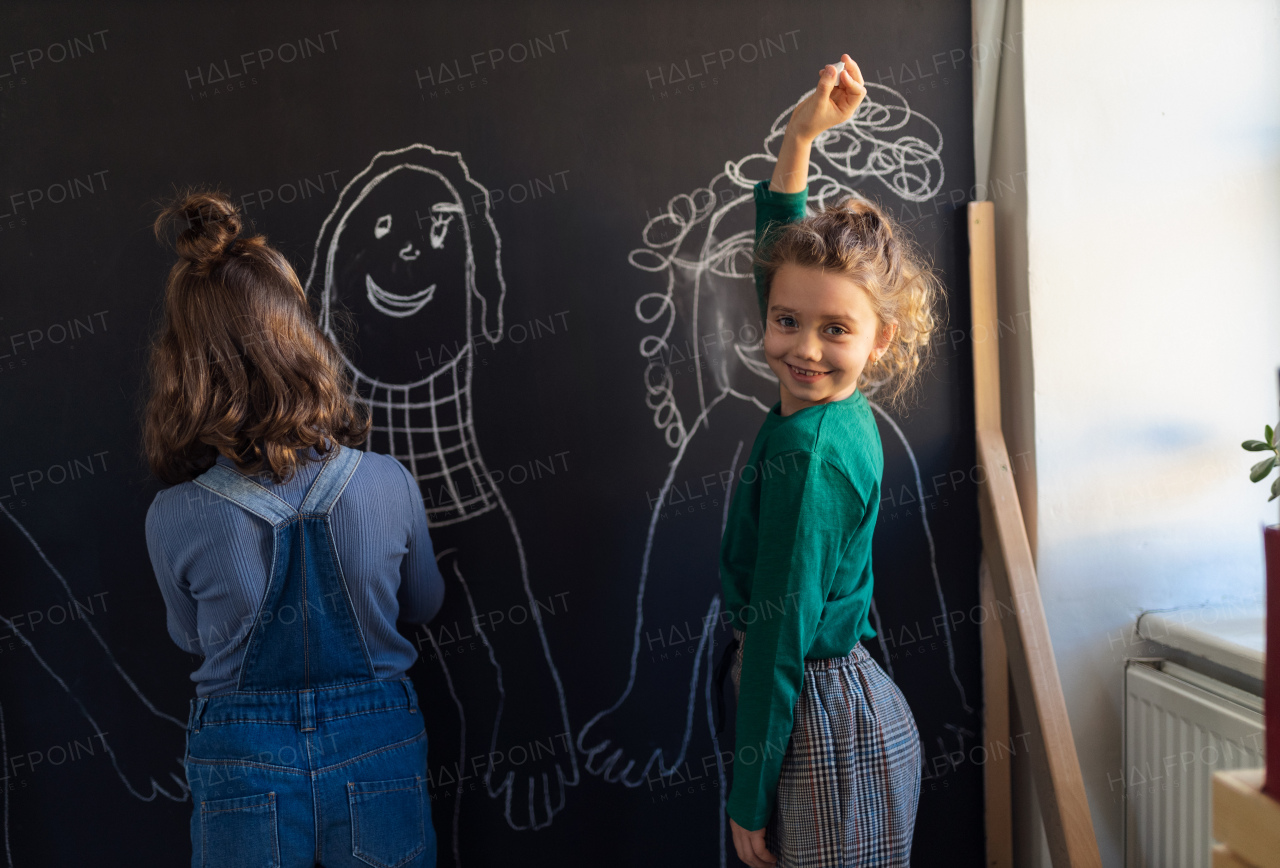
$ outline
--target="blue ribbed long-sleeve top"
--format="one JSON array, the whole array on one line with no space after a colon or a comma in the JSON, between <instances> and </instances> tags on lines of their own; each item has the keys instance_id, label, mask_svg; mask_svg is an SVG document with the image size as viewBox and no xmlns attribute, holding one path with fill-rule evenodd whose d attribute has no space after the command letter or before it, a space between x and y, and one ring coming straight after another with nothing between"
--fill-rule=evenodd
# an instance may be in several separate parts
<instances>
[{"instance_id":1,"label":"blue ribbed long-sleeve top","mask_svg":"<svg viewBox=\"0 0 1280 868\"><path fill-rule=\"evenodd\" d=\"M245 640L259 608L271 570L273 531L269 524L235 504L189 481L158 492L146 516L146 533L149 555L166 605L168 633L181 648L205 659L191 675L198 697L234 691L246 647ZM332 534L360 626L378 678L401 677L418 656L415 644L397 631L396 620L419 625L432 619L440 608L445 587L435 559L420 489L406 468L391 456L366 452L331 514ZM254 479L297 509L322 466L314 449L289 481L277 485L264 476ZM218 462L234 467L231 461L219 455Z\"/></svg>"}]
</instances>

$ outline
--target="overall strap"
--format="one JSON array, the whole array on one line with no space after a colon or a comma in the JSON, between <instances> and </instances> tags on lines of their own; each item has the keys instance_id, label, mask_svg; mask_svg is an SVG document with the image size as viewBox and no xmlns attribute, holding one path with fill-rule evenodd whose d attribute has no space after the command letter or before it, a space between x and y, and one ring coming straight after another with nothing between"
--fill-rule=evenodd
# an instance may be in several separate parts
<instances>
[{"instance_id":1,"label":"overall strap","mask_svg":"<svg viewBox=\"0 0 1280 868\"><path fill-rule=\"evenodd\" d=\"M327 515L331 510L353 475L363 455L362 451L349 447L344 447L335 443L332 451L326 458L323 466L307 493L299 511L304 515Z\"/></svg>"},{"instance_id":2,"label":"overall strap","mask_svg":"<svg viewBox=\"0 0 1280 868\"><path fill-rule=\"evenodd\" d=\"M306 494L292 526L276 529L272 567L257 618L248 639L236 689L245 692L309 691L321 687L370 681L377 676L356 616L351 593L346 583L331 531L329 513L349 482L364 453L359 450L334 444Z\"/></svg>"},{"instance_id":3,"label":"overall strap","mask_svg":"<svg viewBox=\"0 0 1280 868\"><path fill-rule=\"evenodd\" d=\"M195 484L229 500L270 523L274 527L279 527L296 517L297 513L292 506L253 480L225 465L215 464L194 480Z\"/></svg>"}]
</instances>

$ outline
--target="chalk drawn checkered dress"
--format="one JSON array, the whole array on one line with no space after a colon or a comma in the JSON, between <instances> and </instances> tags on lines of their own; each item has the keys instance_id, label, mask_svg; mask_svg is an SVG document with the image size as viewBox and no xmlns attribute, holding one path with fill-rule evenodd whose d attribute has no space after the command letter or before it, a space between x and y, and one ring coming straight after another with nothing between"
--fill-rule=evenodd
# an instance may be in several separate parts
<instances>
[{"instance_id":1,"label":"chalk drawn checkered dress","mask_svg":"<svg viewBox=\"0 0 1280 868\"><path fill-rule=\"evenodd\" d=\"M347 364L356 390L371 409L371 425L365 444L365 450L388 453L402 462L422 486L429 527L434 528L462 522L495 508L499 502L492 479L477 446L471 399L472 351L469 343L449 362L424 379L408 385L384 384Z\"/></svg>"},{"instance_id":2,"label":"chalk drawn checkered dress","mask_svg":"<svg viewBox=\"0 0 1280 868\"><path fill-rule=\"evenodd\" d=\"M793 729L781 769L776 808L766 828L766 846L778 860L776 868L895 868L908 865L920 789L923 758L919 734L914 718L900 690L859 642L847 657L805 661L803 683L796 703ZM731 672L737 694L741 670L743 633L734 631L740 642Z\"/></svg>"}]
</instances>

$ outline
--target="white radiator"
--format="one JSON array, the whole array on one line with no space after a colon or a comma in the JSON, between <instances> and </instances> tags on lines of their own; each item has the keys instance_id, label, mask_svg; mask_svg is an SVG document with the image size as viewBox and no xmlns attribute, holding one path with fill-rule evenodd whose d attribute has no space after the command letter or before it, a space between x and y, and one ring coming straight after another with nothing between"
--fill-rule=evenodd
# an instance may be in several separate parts
<instances>
[{"instance_id":1,"label":"white radiator","mask_svg":"<svg viewBox=\"0 0 1280 868\"><path fill-rule=\"evenodd\" d=\"M1125 811L1124 840L1127 868L1210 868L1212 840L1211 774L1216 770L1259 767L1264 763L1262 699L1169 661L1152 659L1126 660L1124 722L1123 775L1109 775L1112 792L1122 788Z\"/></svg>"}]
</instances>

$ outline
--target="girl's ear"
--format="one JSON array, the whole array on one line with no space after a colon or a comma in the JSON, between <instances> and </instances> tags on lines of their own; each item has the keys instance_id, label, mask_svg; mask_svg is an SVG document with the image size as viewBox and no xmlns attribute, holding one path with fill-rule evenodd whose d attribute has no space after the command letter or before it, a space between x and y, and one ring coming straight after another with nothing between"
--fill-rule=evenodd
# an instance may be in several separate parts
<instances>
[{"instance_id":1,"label":"girl's ear","mask_svg":"<svg viewBox=\"0 0 1280 868\"><path fill-rule=\"evenodd\" d=\"M887 349L897 332L898 326L896 322L891 322L883 325L880 332L879 338L876 344L876 349L881 350Z\"/></svg>"}]
</instances>

